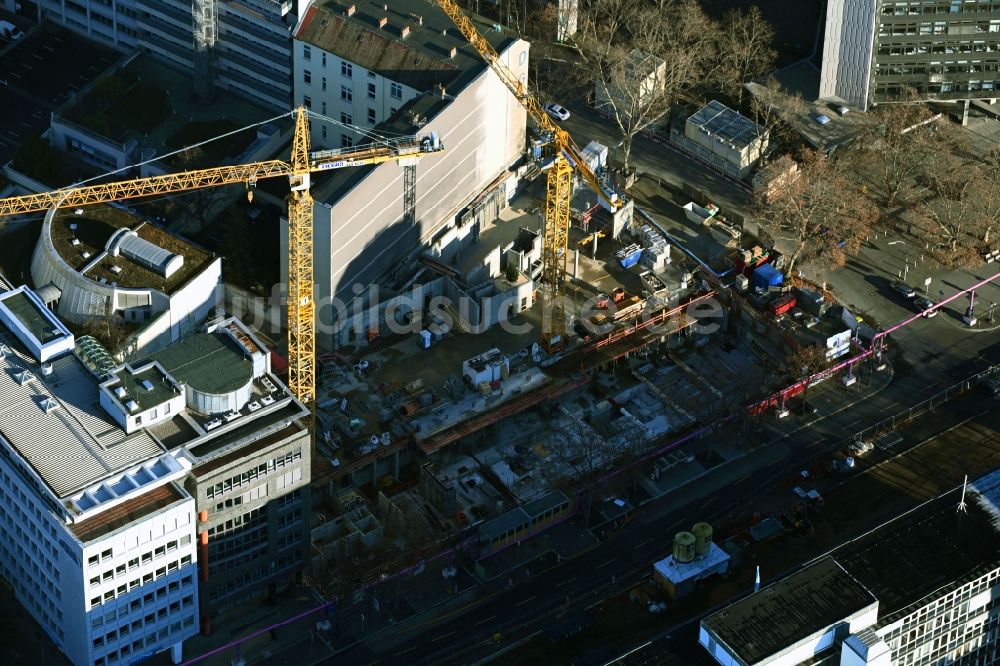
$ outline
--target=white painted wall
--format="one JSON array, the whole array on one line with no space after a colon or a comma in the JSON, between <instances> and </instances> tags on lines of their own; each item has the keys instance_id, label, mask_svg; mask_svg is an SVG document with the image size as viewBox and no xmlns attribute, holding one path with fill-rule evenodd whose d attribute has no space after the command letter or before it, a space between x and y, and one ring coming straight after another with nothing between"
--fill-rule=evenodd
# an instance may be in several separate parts
<instances>
[{"instance_id":1,"label":"white painted wall","mask_svg":"<svg viewBox=\"0 0 1000 666\"><path fill-rule=\"evenodd\" d=\"M828 0L819 95L821 99L837 97L864 111L868 108L875 31L877 4L874 0Z\"/></svg>"}]
</instances>

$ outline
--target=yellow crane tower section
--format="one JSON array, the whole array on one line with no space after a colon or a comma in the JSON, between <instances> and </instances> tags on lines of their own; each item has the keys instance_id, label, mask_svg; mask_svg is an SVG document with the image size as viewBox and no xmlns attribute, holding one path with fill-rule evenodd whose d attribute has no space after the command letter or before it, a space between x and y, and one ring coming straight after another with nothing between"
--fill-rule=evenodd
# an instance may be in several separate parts
<instances>
[{"instance_id":1,"label":"yellow crane tower section","mask_svg":"<svg viewBox=\"0 0 1000 666\"><path fill-rule=\"evenodd\" d=\"M617 197L608 194L602 186L601 181L583 158L580 150L567 131L559 127L546 113L536 97L508 66L504 63L495 49L479 31L454 0L435 0L436 4L448 15L463 35L526 110L541 132L549 137L548 145L554 149L554 159L547 172L546 202L542 257L543 302L542 345L551 353L563 344L566 329L565 288L572 180L574 168L594 191L614 209L618 208Z\"/></svg>"},{"instance_id":2,"label":"yellow crane tower section","mask_svg":"<svg viewBox=\"0 0 1000 666\"><path fill-rule=\"evenodd\" d=\"M50 192L0 199L0 216L43 211L53 208L69 208L127 199L175 193L228 184L243 183L249 188L261 179L283 176L289 178L291 192L288 203L288 331L289 387L295 396L315 413L315 321L313 251L313 201L310 194L310 175L314 172L393 161L407 162L428 154L442 151L443 147L436 136L391 138L357 148L310 152L308 111L303 106L294 111L295 123L290 161L272 160L241 165L218 167L87 186L70 187Z\"/></svg>"}]
</instances>

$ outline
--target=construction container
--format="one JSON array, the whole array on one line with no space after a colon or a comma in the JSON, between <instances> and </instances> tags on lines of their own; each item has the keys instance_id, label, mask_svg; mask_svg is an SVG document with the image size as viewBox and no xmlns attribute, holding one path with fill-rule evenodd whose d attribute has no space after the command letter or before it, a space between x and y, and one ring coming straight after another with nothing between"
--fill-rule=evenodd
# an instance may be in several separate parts
<instances>
[{"instance_id":1,"label":"construction container","mask_svg":"<svg viewBox=\"0 0 1000 666\"><path fill-rule=\"evenodd\" d=\"M790 294L786 294L774 300L770 305L770 310L774 316L779 316L784 314L796 306L796 299L794 295Z\"/></svg>"},{"instance_id":2,"label":"construction container","mask_svg":"<svg viewBox=\"0 0 1000 666\"><path fill-rule=\"evenodd\" d=\"M642 254L643 248L637 244L633 244L616 252L616 257L623 269L627 269L637 264L641 258Z\"/></svg>"},{"instance_id":3,"label":"construction container","mask_svg":"<svg viewBox=\"0 0 1000 666\"><path fill-rule=\"evenodd\" d=\"M695 549L696 555L701 556L707 555L710 551L713 538L713 528L709 523L703 522L697 522L692 528L692 532L696 539Z\"/></svg>"},{"instance_id":4,"label":"construction container","mask_svg":"<svg viewBox=\"0 0 1000 666\"><path fill-rule=\"evenodd\" d=\"M696 539L695 535L687 531L676 532L673 548L673 553L675 561L682 563L688 563L694 560L696 552Z\"/></svg>"},{"instance_id":5,"label":"construction container","mask_svg":"<svg viewBox=\"0 0 1000 666\"><path fill-rule=\"evenodd\" d=\"M772 287L780 286L783 282L783 274L770 264L764 264L759 266L753 271L752 282L755 287L766 289Z\"/></svg>"},{"instance_id":6,"label":"construction container","mask_svg":"<svg viewBox=\"0 0 1000 666\"><path fill-rule=\"evenodd\" d=\"M816 316L822 315L826 309L823 295L817 292L808 289L800 288L798 291L798 303L801 308L807 312Z\"/></svg>"},{"instance_id":7,"label":"construction container","mask_svg":"<svg viewBox=\"0 0 1000 666\"><path fill-rule=\"evenodd\" d=\"M424 349L429 348L432 344L432 335L430 331L425 329L419 332L419 339L420 347Z\"/></svg>"}]
</instances>

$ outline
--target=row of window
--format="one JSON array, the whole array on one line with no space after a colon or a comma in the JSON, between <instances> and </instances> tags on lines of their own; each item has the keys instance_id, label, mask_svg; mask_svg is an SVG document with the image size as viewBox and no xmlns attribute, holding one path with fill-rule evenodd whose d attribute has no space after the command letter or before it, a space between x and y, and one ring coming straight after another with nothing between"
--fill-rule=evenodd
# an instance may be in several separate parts
<instances>
[{"instance_id":1,"label":"row of window","mask_svg":"<svg viewBox=\"0 0 1000 666\"><path fill-rule=\"evenodd\" d=\"M302 455L301 449L296 449L281 456L276 457L268 461L225 480L207 489L206 497L212 499L246 486L252 485L254 481L290 464L301 459Z\"/></svg>"},{"instance_id":2,"label":"row of window","mask_svg":"<svg viewBox=\"0 0 1000 666\"><path fill-rule=\"evenodd\" d=\"M94 660L94 666L109 666L120 663L133 663L133 656L145 647L145 651L137 659L144 659L149 652L166 642L170 636L174 636L175 642L182 640L181 631L190 630L194 627L194 617L192 613L184 618L134 641L128 645L123 645L104 656L98 657Z\"/></svg>"},{"instance_id":3,"label":"row of window","mask_svg":"<svg viewBox=\"0 0 1000 666\"><path fill-rule=\"evenodd\" d=\"M218 513L225 510L261 499L267 496L268 492L268 486L266 482L238 496L228 498L222 502L217 503L214 508L214 512Z\"/></svg>"},{"instance_id":4,"label":"row of window","mask_svg":"<svg viewBox=\"0 0 1000 666\"><path fill-rule=\"evenodd\" d=\"M147 613L142 618L138 618L128 624L121 624L118 628L93 638L92 643L95 648L102 647L140 630L143 626L147 627L164 620L170 615L180 612L182 608L191 608L194 604L194 594L189 594L178 600L173 601L168 605L162 607L155 612Z\"/></svg>"},{"instance_id":5,"label":"row of window","mask_svg":"<svg viewBox=\"0 0 1000 666\"><path fill-rule=\"evenodd\" d=\"M254 568L241 576L237 576L229 580L223 585L217 586L209 592L209 600L213 602L222 599L258 582L277 574L284 570L302 563L302 552L297 550L278 557L273 563L273 567L269 564Z\"/></svg>"},{"instance_id":6,"label":"row of window","mask_svg":"<svg viewBox=\"0 0 1000 666\"><path fill-rule=\"evenodd\" d=\"M145 574L140 578L136 578L113 589L109 589L102 595L93 596L89 601L92 608L111 601L117 597L123 596L129 592L154 582L176 571L181 567L191 564L192 560L192 555L185 555L179 560L174 560L152 572Z\"/></svg>"},{"instance_id":7,"label":"row of window","mask_svg":"<svg viewBox=\"0 0 1000 666\"><path fill-rule=\"evenodd\" d=\"M98 576L91 577L89 581L92 588L104 582L112 581L115 577L120 577L142 565L152 563L154 559L158 559L182 547L190 544L192 535L184 535L178 540L172 540L161 545L134 558L129 559L127 563L118 564L114 569L108 569Z\"/></svg>"},{"instance_id":8,"label":"row of window","mask_svg":"<svg viewBox=\"0 0 1000 666\"><path fill-rule=\"evenodd\" d=\"M894 15L951 14L1000 11L1000 3L995 0L980 0L976 3L967 2L963 4L955 2L936 5L920 3L911 4L906 2L888 4L882 8L882 15Z\"/></svg>"}]
</instances>

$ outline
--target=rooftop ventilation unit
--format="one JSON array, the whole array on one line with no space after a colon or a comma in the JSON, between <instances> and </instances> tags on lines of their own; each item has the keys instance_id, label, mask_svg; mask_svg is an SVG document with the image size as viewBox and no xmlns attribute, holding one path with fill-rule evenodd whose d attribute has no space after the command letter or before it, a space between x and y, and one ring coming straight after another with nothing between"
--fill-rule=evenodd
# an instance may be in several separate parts
<instances>
[{"instance_id":1,"label":"rooftop ventilation unit","mask_svg":"<svg viewBox=\"0 0 1000 666\"><path fill-rule=\"evenodd\" d=\"M110 267L110 271L116 275L118 275L122 272L122 268L117 265L113 265Z\"/></svg>"},{"instance_id":2,"label":"rooftop ventilation unit","mask_svg":"<svg viewBox=\"0 0 1000 666\"><path fill-rule=\"evenodd\" d=\"M139 410L139 405L133 400L129 400L125 405L129 412L133 412Z\"/></svg>"},{"instance_id":3,"label":"rooftop ventilation unit","mask_svg":"<svg viewBox=\"0 0 1000 666\"><path fill-rule=\"evenodd\" d=\"M84 210L81 208L76 208L74 212L74 214L78 216L82 216L84 214Z\"/></svg>"},{"instance_id":4,"label":"rooftop ventilation unit","mask_svg":"<svg viewBox=\"0 0 1000 666\"><path fill-rule=\"evenodd\" d=\"M77 246L81 244L80 240L78 238L75 238L71 239L70 244L73 246Z\"/></svg>"},{"instance_id":5,"label":"rooftop ventilation unit","mask_svg":"<svg viewBox=\"0 0 1000 666\"><path fill-rule=\"evenodd\" d=\"M152 383L148 380L143 380L141 383L142 387L148 392L152 391L154 387Z\"/></svg>"},{"instance_id":6,"label":"rooftop ventilation unit","mask_svg":"<svg viewBox=\"0 0 1000 666\"><path fill-rule=\"evenodd\" d=\"M92 254L88 251L82 251L81 254L82 258L86 260L90 258Z\"/></svg>"},{"instance_id":7,"label":"rooftop ventilation unit","mask_svg":"<svg viewBox=\"0 0 1000 666\"><path fill-rule=\"evenodd\" d=\"M24 370L19 372L14 375L19 384L23 386L35 379L35 375L29 370Z\"/></svg>"},{"instance_id":8,"label":"rooftop ventilation unit","mask_svg":"<svg viewBox=\"0 0 1000 666\"><path fill-rule=\"evenodd\" d=\"M43 376L51 376L53 373L53 367L51 363L43 363L40 367Z\"/></svg>"},{"instance_id":9,"label":"rooftop ventilation unit","mask_svg":"<svg viewBox=\"0 0 1000 666\"><path fill-rule=\"evenodd\" d=\"M120 399L124 399L127 395L126 390L120 386L115 388L115 393L116 397Z\"/></svg>"},{"instance_id":10,"label":"rooftop ventilation unit","mask_svg":"<svg viewBox=\"0 0 1000 666\"><path fill-rule=\"evenodd\" d=\"M54 400L50 398L46 397L41 401L40 405L43 410L46 414L50 414L53 411L59 408L59 403Z\"/></svg>"}]
</instances>

